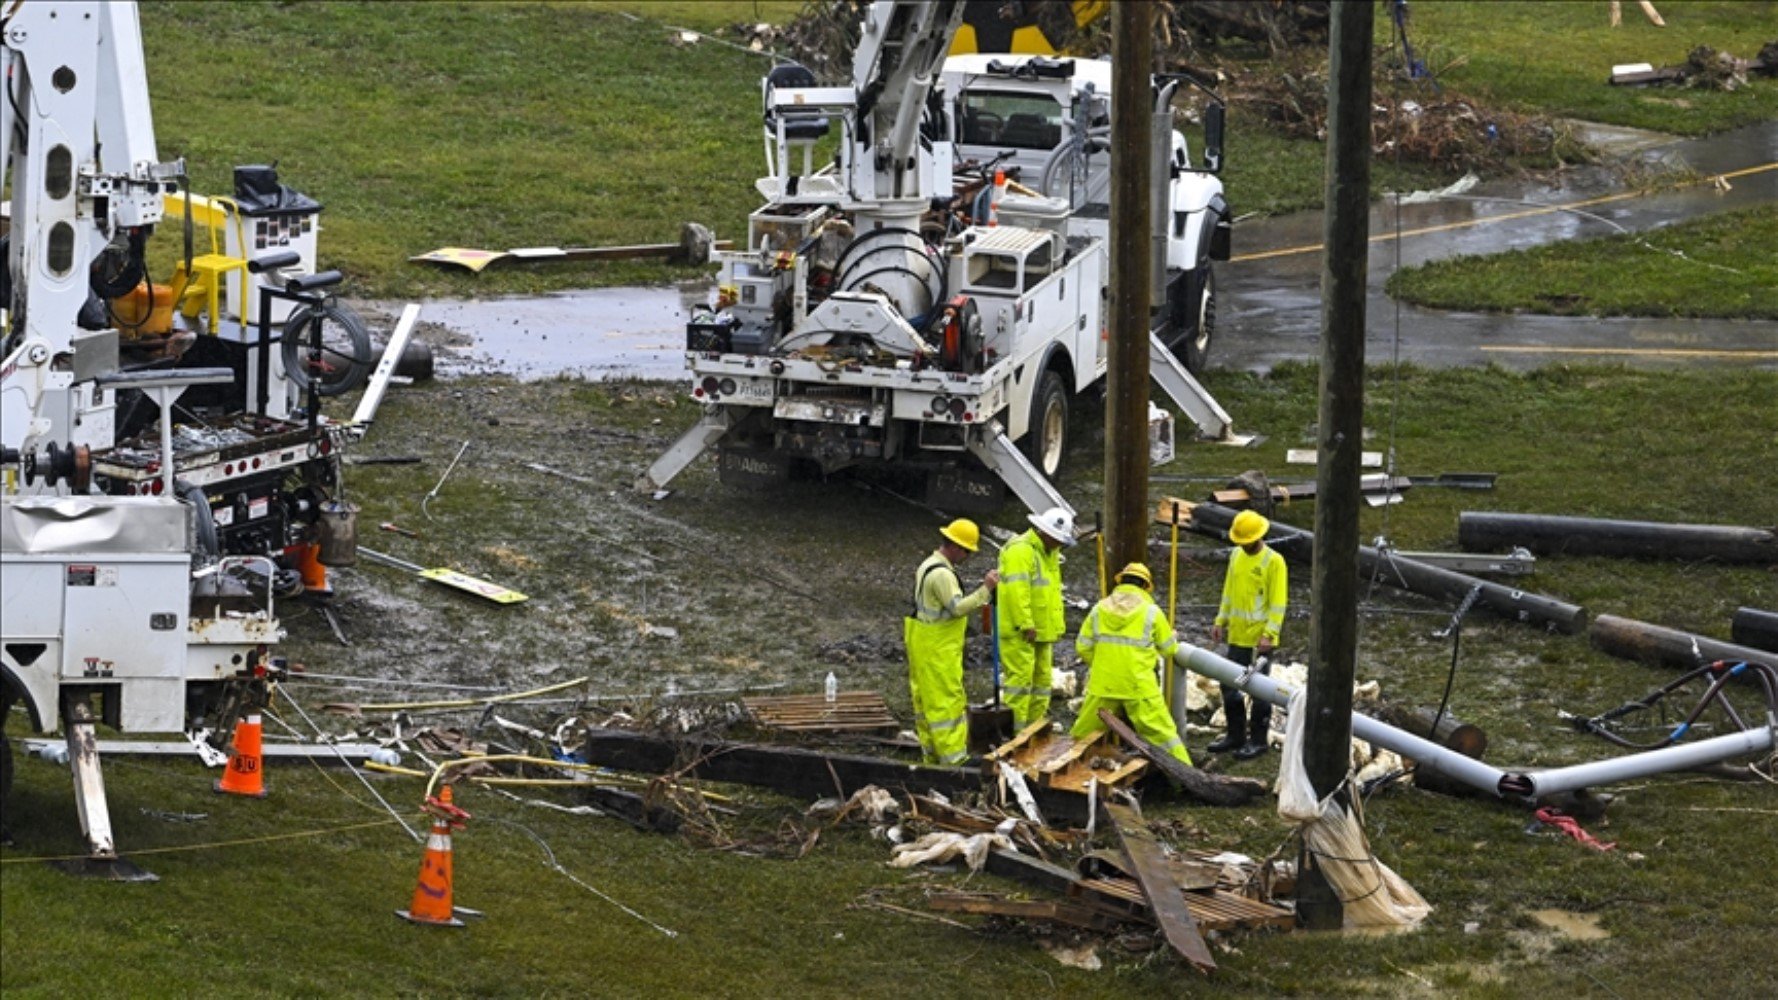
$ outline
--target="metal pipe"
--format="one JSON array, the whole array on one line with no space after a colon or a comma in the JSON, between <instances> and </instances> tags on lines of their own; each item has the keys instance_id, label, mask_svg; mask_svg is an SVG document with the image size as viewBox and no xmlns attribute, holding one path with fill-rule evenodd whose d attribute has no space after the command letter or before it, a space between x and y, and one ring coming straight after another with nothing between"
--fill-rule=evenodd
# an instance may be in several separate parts
<instances>
[{"instance_id":1,"label":"metal pipe","mask_svg":"<svg viewBox=\"0 0 1778 1000\"><path fill-rule=\"evenodd\" d=\"M1717 661L1758 663L1778 671L1778 653L1723 642L1681 631L1612 615L1599 615L1589 630L1589 640L1594 647L1611 655L1634 660L1691 668Z\"/></svg>"},{"instance_id":2,"label":"metal pipe","mask_svg":"<svg viewBox=\"0 0 1778 1000\"><path fill-rule=\"evenodd\" d=\"M1764 529L1723 525L1680 524L1517 513L1465 511L1459 514L1458 544L1467 551L1498 551L1520 545L1538 554L1623 556L1701 560L1749 564L1778 564L1778 533Z\"/></svg>"},{"instance_id":3,"label":"metal pipe","mask_svg":"<svg viewBox=\"0 0 1778 1000\"><path fill-rule=\"evenodd\" d=\"M1421 563L1392 552L1383 552L1365 545L1358 548L1358 564L1362 574L1375 574L1381 582L1427 596L1457 600L1480 587L1477 603L1504 617L1549 626L1567 634L1578 634L1586 628L1587 614L1585 607ZM1314 534L1273 521L1265 540L1293 562L1309 564ZM1237 511L1214 503L1199 503L1192 508L1192 525L1223 538Z\"/></svg>"},{"instance_id":4,"label":"metal pipe","mask_svg":"<svg viewBox=\"0 0 1778 1000\"><path fill-rule=\"evenodd\" d=\"M1697 767L1737 757L1770 752L1778 721L1768 717L1768 726L1696 742L1621 757L1541 771L1509 771L1494 767L1355 712L1352 717L1352 735L1416 761L1420 767L1496 796L1520 796L1533 800L1547 795ZM1181 642L1174 658L1175 665L1235 686L1251 696L1285 707L1294 688L1257 673L1249 675L1244 667L1201 648Z\"/></svg>"},{"instance_id":5,"label":"metal pipe","mask_svg":"<svg viewBox=\"0 0 1778 1000\"><path fill-rule=\"evenodd\" d=\"M1493 795L1502 795L1501 783L1507 776L1506 772L1395 727L1358 713L1353 713L1351 731L1353 736L1411 758L1427 769ZM1209 651L1182 642L1174 656L1175 665L1239 688L1247 694L1286 708L1295 687L1277 682L1267 675L1255 673L1249 675L1246 668Z\"/></svg>"},{"instance_id":6,"label":"metal pipe","mask_svg":"<svg viewBox=\"0 0 1778 1000\"><path fill-rule=\"evenodd\" d=\"M1731 636L1734 643L1767 651L1778 652L1778 612L1764 611L1747 607L1738 608L1732 619Z\"/></svg>"}]
</instances>

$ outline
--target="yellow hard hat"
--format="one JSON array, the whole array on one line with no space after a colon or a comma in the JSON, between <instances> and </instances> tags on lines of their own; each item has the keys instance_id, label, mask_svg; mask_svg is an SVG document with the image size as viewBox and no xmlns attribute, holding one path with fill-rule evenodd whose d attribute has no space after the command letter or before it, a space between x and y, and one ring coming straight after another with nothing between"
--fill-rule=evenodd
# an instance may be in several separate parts
<instances>
[{"instance_id":1,"label":"yellow hard hat","mask_svg":"<svg viewBox=\"0 0 1778 1000\"><path fill-rule=\"evenodd\" d=\"M1118 573L1117 578L1120 582L1139 582L1147 589L1152 590L1154 585L1152 575L1148 567L1140 562L1133 562L1128 564Z\"/></svg>"},{"instance_id":2,"label":"yellow hard hat","mask_svg":"<svg viewBox=\"0 0 1778 1000\"><path fill-rule=\"evenodd\" d=\"M1244 510L1236 515L1229 530L1229 538L1236 545L1245 546L1263 538L1269 529L1270 523L1267 518L1252 510Z\"/></svg>"},{"instance_id":3,"label":"yellow hard hat","mask_svg":"<svg viewBox=\"0 0 1778 1000\"><path fill-rule=\"evenodd\" d=\"M952 542L972 553L978 550L980 534L979 527L971 519L959 518L939 530L941 535Z\"/></svg>"}]
</instances>

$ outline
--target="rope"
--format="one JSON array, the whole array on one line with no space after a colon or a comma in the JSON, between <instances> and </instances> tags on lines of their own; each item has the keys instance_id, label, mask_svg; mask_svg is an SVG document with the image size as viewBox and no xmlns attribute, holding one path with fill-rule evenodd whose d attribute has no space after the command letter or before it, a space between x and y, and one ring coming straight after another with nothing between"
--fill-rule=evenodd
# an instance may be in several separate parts
<instances>
[{"instance_id":1,"label":"rope","mask_svg":"<svg viewBox=\"0 0 1778 1000\"><path fill-rule=\"evenodd\" d=\"M131 857L185 852L260 844L377 827L387 825L394 821L383 819L354 824L290 833L270 835L261 837L158 848L138 849L129 852ZM89 854L58 856L38 856L0 859L0 865L13 864L88 860Z\"/></svg>"},{"instance_id":2,"label":"rope","mask_svg":"<svg viewBox=\"0 0 1778 1000\"><path fill-rule=\"evenodd\" d=\"M329 746L344 765L356 776L377 801L403 828L416 843L423 839L407 822L380 794L357 767L352 764L333 741L326 739L321 730L293 697L283 690L281 686L276 689L292 706L315 731L318 738ZM319 764L311 758L311 761L319 771ZM346 794L345 789L340 788L342 794ZM329 781L333 780L331 776L327 776ZM335 782L336 789L341 787Z\"/></svg>"}]
</instances>

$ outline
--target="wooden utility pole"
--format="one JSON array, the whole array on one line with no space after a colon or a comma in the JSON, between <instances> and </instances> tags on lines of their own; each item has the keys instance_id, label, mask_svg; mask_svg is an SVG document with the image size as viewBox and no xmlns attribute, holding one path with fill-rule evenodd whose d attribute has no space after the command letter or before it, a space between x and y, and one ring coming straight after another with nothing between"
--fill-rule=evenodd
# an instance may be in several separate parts
<instances>
[{"instance_id":1,"label":"wooden utility pole","mask_svg":"<svg viewBox=\"0 0 1778 1000\"><path fill-rule=\"evenodd\" d=\"M1323 269L1322 353L1319 377L1318 464L1313 546L1311 656L1306 699L1305 764L1317 795L1324 798L1338 789L1348 770L1352 696L1357 640L1357 580L1363 407L1371 126L1371 52L1374 5L1368 0L1338 0L1332 5ZM1310 928L1339 928L1343 909L1318 869L1305 865L1297 893L1299 923Z\"/></svg>"},{"instance_id":2,"label":"wooden utility pole","mask_svg":"<svg viewBox=\"0 0 1778 1000\"><path fill-rule=\"evenodd\" d=\"M1129 2L1113 5L1112 153L1110 191L1110 302L1107 386L1105 406L1106 444L1105 459L1106 555L1110 575L1129 562L1146 560L1149 457L1147 439L1151 273L1151 123L1154 14L1157 4Z\"/></svg>"}]
</instances>

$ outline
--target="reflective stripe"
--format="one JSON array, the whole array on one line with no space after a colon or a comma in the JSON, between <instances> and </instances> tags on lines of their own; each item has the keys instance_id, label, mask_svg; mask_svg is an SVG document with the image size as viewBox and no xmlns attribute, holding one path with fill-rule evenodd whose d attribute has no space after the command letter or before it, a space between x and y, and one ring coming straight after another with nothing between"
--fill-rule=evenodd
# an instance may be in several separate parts
<instances>
[{"instance_id":1,"label":"reflective stripe","mask_svg":"<svg viewBox=\"0 0 1778 1000\"><path fill-rule=\"evenodd\" d=\"M1263 609L1244 610L1231 608L1227 613L1228 617L1250 622L1257 622L1264 621L1267 617L1267 611Z\"/></svg>"},{"instance_id":2,"label":"reflective stripe","mask_svg":"<svg viewBox=\"0 0 1778 1000\"><path fill-rule=\"evenodd\" d=\"M1027 582L1032 579L1030 574L1011 574L1000 577L1000 583Z\"/></svg>"},{"instance_id":3,"label":"reflective stripe","mask_svg":"<svg viewBox=\"0 0 1778 1000\"><path fill-rule=\"evenodd\" d=\"M1159 746L1158 749L1162 751L1169 751L1175 747L1183 748L1184 744L1182 739L1177 737Z\"/></svg>"},{"instance_id":4,"label":"reflective stripe","mask_svg":"<svg viewBox=\"0 0 1778 1000\"><path fill-rule=\"evenodd\" d=\"M1007 687L1003 689L1003 694L1008 697L1037 696L1050 693L1050 689L1039 687Z\"/></svg>"},{"instance_id":5,"label":"reflective stripe","mask_svg":"<svg viewBox=\"0 0 1778 1000\"><path fill-rule=\"evenodd\" d=\"M951 754L947 754L940 758L940 763L948 765L960 763L966 760L968 756L967 751L959 751Z\"/></svg>"},{"instance_id":6,"label":"reflective stripe","mask_svg":"<svg viewBox=\"0 0 1778 1000\"><path fill-rule=\"evenodd\" d=\"M932 731L940 731L954 728L965 723L967 717L961 716L937 722L928 722L928 729Z\"/></svg>"},{"instance_id":7,"label":"reflective stripe","mask_svg":"<svg viewBox=\"0 0 1778 1000\"><path fill-rule=\"evenodd\" d=\"M1170 640L1166 645L1157 647L1158 651L1164 657L1171 658L1176 651L1179 644L1177 640Z\"/></svg>"},{"instance_id":8,"label":"reflective stripe","mask_svg":"<svg viewBox=\"0 0 1778 1000\"><path fill-rule=\"evenodd\" d=\"M1152 645L1151 640L1147 638L1136 638L1114 635L1105 635L1098 638L1098 642L1115 645L1146 649Z\"/></svg>"}]
</instances>

